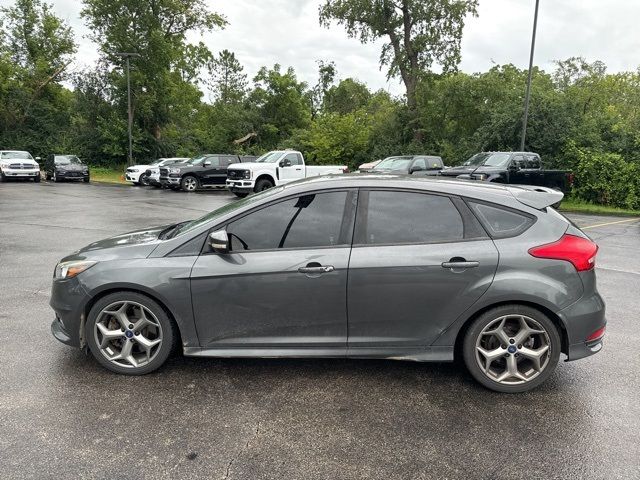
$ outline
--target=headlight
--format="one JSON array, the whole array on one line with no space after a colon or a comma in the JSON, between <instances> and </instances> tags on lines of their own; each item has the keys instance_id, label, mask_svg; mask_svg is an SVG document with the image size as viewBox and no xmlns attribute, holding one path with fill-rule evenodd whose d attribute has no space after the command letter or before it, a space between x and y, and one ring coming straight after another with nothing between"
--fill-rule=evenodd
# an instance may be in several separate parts
<instances>
[{"instance_id":1,"label":"headlight","mask_svg":"<svg viewBox=\"0 0 640 480\"><path fill-rule=\"evenodd\" d=\"M54 279L65 279L72 278L76 276L91 267L97 263L96 261L78 260L80 261L72 261L62 262L57 265L54 272Z\"/></svg>"},{"instance_id":2,"label":"headlight","mask_svg":"<svg viewBox=\"0 0 640 480\"><path fill-rule=\"evenodd\" d=\"M251 177L251 171L247 170L248 171L244 171L244 173L243 177L246 179L250 179Z\"/></svg>"},{"instance_id":3,"label":"headlight","mask_svg":"<svg viewBox=\"0 0 640 480\"><path fill-rule=\"evenodd\" d=\"M178 168L169 168L169 173L174 174L180 173L180 169Z\"/></svg>"}]
</instances>

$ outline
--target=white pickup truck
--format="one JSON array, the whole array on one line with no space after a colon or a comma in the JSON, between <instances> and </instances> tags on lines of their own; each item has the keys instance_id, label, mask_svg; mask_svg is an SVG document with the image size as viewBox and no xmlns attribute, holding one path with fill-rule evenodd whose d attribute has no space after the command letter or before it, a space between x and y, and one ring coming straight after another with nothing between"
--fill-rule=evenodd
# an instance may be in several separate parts
<instances>
[{"instance_id":1,"label":"white pickup truck","mask_svg":"<svg viewBox=\"0 0 640 480\"><path fill-rule=\"evenodd\" d=\"M41 176L40 167L36 160L41 159L37 156L35 161L28 151L7 151L0 151L0 181L5 181L10 178L21 179L33 179L36 183L40 182Z\"/></svg>"},{"instance_id":2,"label":"white pickup truck","mask_svg":"<svg viewBox=\"0 0 640 480\"><path fill-rule=\"evenodd\" d=\"M348 173L348 166L310 166L306 165L302 153L298 151L285 150L283 151L271 151L261 156L253 162L232 164L228 166L226 185L227 189L239 197L244 197L253 192L259 192L277 186L297 180L322 175Z\"/></svg>"}]
</instances>

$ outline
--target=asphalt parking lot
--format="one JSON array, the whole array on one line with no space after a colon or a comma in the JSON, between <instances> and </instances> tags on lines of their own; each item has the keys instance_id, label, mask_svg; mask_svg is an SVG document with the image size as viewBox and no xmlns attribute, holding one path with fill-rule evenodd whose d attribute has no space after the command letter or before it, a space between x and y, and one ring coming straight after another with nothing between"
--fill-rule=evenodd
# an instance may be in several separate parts
<instances>
[{"instance_id":1,"label":"asphalt parking lot","mask_svg":"<svg viewBox=\"0 0 640 480\"><path fill-rule=\"evenodd\" d=\"M597 264L599 290L607 303L609 325L603 351L579 362L561 363L549 381L532 393L503 396L481 388L460 365L357 360L172 359L161 371L142 377L124 377L109 373L84 353L58 343L49 332L53 314L48 304L52 271L59 258L93 241L129 230L194 218L236 198L225 192L186 194L146 188L97 185L10 182L0 186L0 478L74 478L345 479L540 478L625 479L640 477L640 219L578 215L569 216L601 245Z\"/></svg>"}]
</instances>

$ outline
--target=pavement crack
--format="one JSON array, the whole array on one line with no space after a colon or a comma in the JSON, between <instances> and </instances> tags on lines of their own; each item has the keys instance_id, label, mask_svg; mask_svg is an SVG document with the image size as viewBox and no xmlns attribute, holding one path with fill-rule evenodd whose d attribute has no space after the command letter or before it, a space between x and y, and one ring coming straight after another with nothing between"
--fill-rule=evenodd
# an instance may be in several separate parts
<instances>
[{"instance_id":1,"label":"pavement crack","mask_svg":"<svg viewBox=\"0 0 640 480\"><path fill-rule=\"evenodd\" d=\"M260 422L258 422L255 429L254 434L247 440L245 444L233 458L229 462L226 469L225 474L221 480L227 480L229 477L231 469L234 463L251 447L251 443L257 438L260 432Z\"/></svg>"}]
</instances>

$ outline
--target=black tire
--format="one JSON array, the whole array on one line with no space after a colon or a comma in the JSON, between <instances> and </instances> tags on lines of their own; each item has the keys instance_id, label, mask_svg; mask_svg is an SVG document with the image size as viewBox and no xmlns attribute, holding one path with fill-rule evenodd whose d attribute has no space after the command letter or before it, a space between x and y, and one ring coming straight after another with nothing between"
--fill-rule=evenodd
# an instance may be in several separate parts
<instances>
[{"instance_id":1,"label":"black tire","mask_svg":"<svg viewBox=\"0 0 640 480\"><path fill-rule=\"evenodd\" d=\"M2 173L0 173L0 182L5 182L7 181L7 177Z\"/></svg>"},{"instance_id":2,"label":"black tire","mask_svg":"<svg viewBox=\"0 0 640 480\"><path fill-rule=\"evenodd\" d=\"M39 174L34 178L34 182L36 183L40 183L41 181L41 175Z\"/></svg>"},{"instance_id":3,"label":"black tire","mask_svg":"<svg viewBox=\"0 0 640 480\"><path fill-rule=\"evenodd\" d=\"M254 191L257 193L268 189L274 187L274 185L272 181L268 179L264 178L259 180L255 183Z\"/></svg>"},{"instance_id":4,"label":"black tire","mask_svg":"<svg viewBox=\"0 0 640 480\"><path fill-rule=\"evenodd\" d=\"M179 335L176 325L161 306L154 300L142 294L126 291L110 293L95 303L88 315L85 327L85 337L90 350L95 359L104 367L116 373L127 375L143 375L151 372L162 366L176 347ZM157 319L162 329L162 342L158 351L149 363L139 367L125 367L116 364L105 357L97 343L94 333L95 323L103 309L114 303L123 301L132 302L142 305L153 313Z\"/></svg>"},{"instance_id":5,"label":"black tire","mask_svg":"<svg viewBox=\"0 0 640 480\"><path fill-rule=\"evenodd\" d=\"M149 177L145 174L147 173L144 173L140 175L139 180L139 184L143 186L149 186Z\"/></svg>"},{"instance_id":6,"label":"black tire","mask_svg":"<svg viewBox=\"0 0 640 480\"><path fill-rule=\"evenodd\" d=\"M181 179L180 186L180 190L187 192L192 192L197 190L200 188L200 184L197 178L193 175L186 175ZM191 187L193 184L194 188Z\"/></svg>"},{"instance_id":7,"label":"black tire","mask_svg":"<svg viewBox=\"0 0 640 480\"><path fill-rule=\"evenodd\" d=\"M463 356L465 364L471 374L480 384L493 391L504 393L519 393L531 390L542 384L553 372L558 362L561 349L561 339L557 327L545 314L533 308L521 305L504 305L487 311L475 320L470 326L465 335L463 343ZM507 315L522 315L532 319L544 328L548 336L550 351L546 365L542 371L535 377L523 383L510 385L498 382L489 377L481 368L476 358L476 342L481 332L497 319Z\"/></svg>"},{"instance_id":8,"label":"black tire","mask_svg":"<svg viewBox=\"0 0 640 480\"><path fill-rule=\"evenodd\" d=\"M236 196L240 198L244 198L248 196L249 193L247 192L233 192Z\"/></svg>"},{"instance_id":9,"label":"black tire","mask_svg":"<svg viewBox=\"0 0 640 480\"><path fill-rule=\"evenodd\" d=\"M89 183L90 181L90 177L85 177L83 180L84 183Z\"/></svg>"},{"instance_id":10,"label":"black tire","mask_svg":"<svg viewBox=\"0 0 640 480\"><path fill-rule=\"evenodd\" d=\"M53 182L57 183L61 181L58 177L55 171L54 171L52 176Z\"/></svg>"},{"instance_id":11,"label":"black tire","mask_svg":"<svg viewBox=\"0 0 640 480\"><path fill-rule=\"evenodd\" d=\"M51 175L47 172L45 172L45 178L48 182L51 179Z\"/></svg>"}]
</instances>

